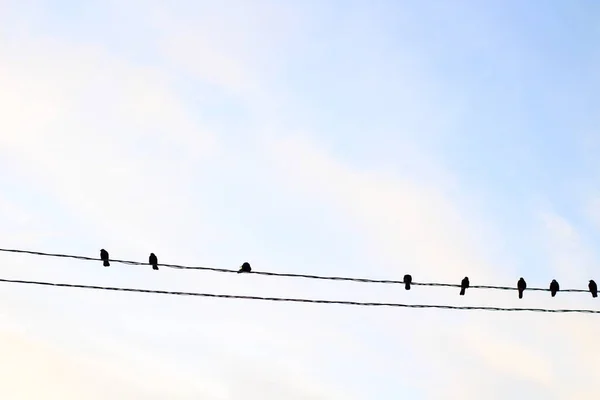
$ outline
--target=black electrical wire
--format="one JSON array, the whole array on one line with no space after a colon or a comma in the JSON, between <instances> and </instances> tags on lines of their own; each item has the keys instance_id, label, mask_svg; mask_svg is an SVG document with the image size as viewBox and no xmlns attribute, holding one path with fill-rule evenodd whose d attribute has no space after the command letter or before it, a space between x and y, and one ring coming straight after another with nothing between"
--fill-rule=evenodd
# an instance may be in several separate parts
<instances>
[{"instance_id":1,"label":"black electrical wire","mask_svg":"<svg viewBox=\"0 0 600 400\"><path fill-rule=\"evenodd\" d=\"M600 314L600 310L578 309L553 309L531 308L514 308L470 306L432 305L392 303L363 302L332 300L268 297L224 294L201 293L193 292L169 291L132 288L114 287L87 285L33 281L0 278L0 282L45 286L75 288L95 290L114 291L169 295L232 299L251 300L257 300L277 302L285 302L329 304L360 306L369 307L387 307L431 309L495 311L518 312L568 313L577 313Z\"/></svg>"},{"instance_id":2,"label":"black electrical wire","mask_svg":"<svg viewBox=\"0 0 600 400\"><path fill-rule=\"evenodd\" d=\"M301 278L322 280L347 281L366 283L393 284L404 284L404 282L399 280L376 279L318 275L259 271L252 270L251 274L267 276ZM20 253L39 256L69 258L87 261L93 261L100 262L101 258L65 254L59 253L51 253L35 251L15 249L6 249L0 248L0 252ZM229 269L210 267L169 264L161 263L157 265L175 269L188 270L200 270L224 273L238 273L238 269ZM426 282L416 282L412 281L411 285L437 287L455 287L460 288L461 284ZM469 289L511 290L517 290L517 287L488 285L472 285ZM113 259L111 257L110 262L132 265L149 265L147 262ZM560 292L568 292L589 293L588 289L561 289ZM549 288L542 288L528 287L526 291L549 291Z\"/></svg>"}]
</instances>

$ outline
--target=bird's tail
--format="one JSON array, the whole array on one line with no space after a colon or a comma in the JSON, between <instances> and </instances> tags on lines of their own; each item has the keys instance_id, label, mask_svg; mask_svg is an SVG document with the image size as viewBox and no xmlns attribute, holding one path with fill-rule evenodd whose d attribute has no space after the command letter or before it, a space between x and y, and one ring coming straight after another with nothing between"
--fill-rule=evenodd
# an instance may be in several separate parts
<instances>
[{"instance_id":1,"label":"bird's tail","mask_svg":"<svg viewBox=\"0 0 600 400\"><path fill-rule=\"evenodd\" d=\"M521 291L519 291L519 299L522 299L523 297L523 292Z\"/></svg>"},{"instance_id":2,"label":"bird's tail","mask_svg":"<svg viewBox=\"0 0 600 400\"><path fill-rule=\"evenodd\" d=\"M237 273L241 273L244 271L241 269L237 271Z\"/></svg>"},{"instance_id":3,"label":"bird's tail","mask_svg":"<svg viewBox=\"0 0 600 400\"><path fill-rule=\"evenodd\" d=\"M154 265L152 266L153 270L159 270L158 266L156 265Z\"/></svg>"},{"instance_id":4,"label":"bird's tail","mask_svg":"<svg viewBox=\"0 0 600 400\"><path fill-rule=\"evenodd\" d=\"M556 293L557 292L552 292L551 295L553 297L555 297Z\"/></svg>"},{"instance_id":5,"label":"bird's tail","mask_svg":"<svg viewBox=\"0 0 600 400\"><path fill-rule=\"evenodd\" d=\"M109 267L110 265L110 264L108 260L104 260L103 265L105 267Z\"/></svg>"},{"instance_id":6,"label":"bird's tail","mask_svg":"<svg viewBox=\"0 0 600 400\"><path fill-rule=\"evenodd\" d=\"M410 290L410 283L405 283L405 288L406 290Z\"/></svg>"},{"instance_id":7,"label":"bird's tail","mask_svg":"<svg viewBox=\"0 0 600 400\"><path fill-rule=\"evenodd\" d=\"M461 288L460 295L465 295L465 288Z\"/></svg>"},{"instance_id":8,"label":"bird's tail","mask_svg":"<svg viewBox=\"0 0 600 400\"><path fill-rule=\"evenodd\" d=\"M598 292L593 292L592 295L595 299L598 295L597 294L597 293Z\"/></svg>"}]
</instances>

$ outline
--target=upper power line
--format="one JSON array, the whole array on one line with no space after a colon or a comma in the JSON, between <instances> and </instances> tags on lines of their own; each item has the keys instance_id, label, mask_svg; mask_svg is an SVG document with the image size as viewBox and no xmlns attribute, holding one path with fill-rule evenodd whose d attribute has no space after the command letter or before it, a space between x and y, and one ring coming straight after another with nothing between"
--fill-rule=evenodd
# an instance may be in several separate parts
<instances>
[{"instance_id":1,"label":"upper power line","mask_svg":"<svg viewBox=\"0 0 600 400\"><path fill-rule=\"evenodd\" d=\"M100 258L84 256L16 249L8 249L0 248L0 252L21 253L39 256L69 258L88 261L102 262L105 267L110 266L110 262L132 265L152 265L153 269L157 270L158 266L186 270L200 270L227 273L237 273L244 272L259 275L281 277L301 278L322 280L349 281L364 283L393 284L403 284L408 291L412 285L419 286L442 287L455 287L461 289L460 294L464 295L467 289L515 290L519 292L519 298L523 297L523 291L550 291L553 297L559 292L566 292L591 293L593 297L597 297L598 288L596 282L591 279L588 283L588 289L560 289L558 282L553 279L548 288L528 287L524 279L520 278L516 286L478 285L471 285L467 276L459 283L418 282L413 280L412 276L408 274L401 280L378 279L334 276L273 272L252 270L249 263L245 262L240 269L232 269L159 263L155 254L151 254L148 262L114 259L110 258L108 252L102 248Z\"/></svg>"},{"instance_id":2,"label":"upper power line","mask_svg":"<svg viewBox=\"0 0 600 400\"><path fill-rule=\"evenodd\" d=\"M40 281L34 281L7 279L0 278L0 282L45 286L76 288L96 290L130 292L168 295L201 297L267 301L276 302L287 302L329 304L347 305L369 307L391 307L406 308L459 310L478 311L532 312L551 313L577 313L600 314L600 310L578 309L554 309L532 308L516 308L473 306L428 305L418 304L387 303L332 300L293 298L267 297L256 296L236 295L190 292L154 290L146 289L84 285L76 284L56 283Z\"/></svg>"}]
</instances>

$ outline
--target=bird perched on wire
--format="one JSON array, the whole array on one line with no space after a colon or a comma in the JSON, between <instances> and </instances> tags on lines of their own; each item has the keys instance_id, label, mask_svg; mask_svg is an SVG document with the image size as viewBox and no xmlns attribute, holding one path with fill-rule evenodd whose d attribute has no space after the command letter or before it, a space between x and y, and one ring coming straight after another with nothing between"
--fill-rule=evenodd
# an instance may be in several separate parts
<instances>
[{"instance_id":1,"label":"bird perched on wire","mask_svg":"<svg viewBox=\"0 0 600 400\"><path fill-rule=\"evenodd\" d=\"M406 274L403 279L403 281L405 284L405 288L406 290L410 290L411 285L412 281L412 277L410 274Z\"/></svg>"},{"instance_id":2,"label":"bird perched on wire","mask_svg":"<svg viewBox=\"0 0 600 400\"><path fill-rule=\"evenodd\" d=\"M551 292L551 296L554 297L559 290L559 285L558 283L554 278L551 283L549 288Z\"/></svg>"},{"instance_id":3,"label":"bird perched on wire","mask_svg":"<svg viewBox=\"0 0 600 400\"><path fill-rule=\"evenodd\" d=\"M466 291L466 290L470 285L469 279L470 278L466 277L461 281L461 286L460 295L465 295Z\"/></svg>"},{"instance_id":4,"label":"bird perched on wire","mask_svg":"<svg viewBox=\"0 0 600 400\"><path fill-rule=\"evenodd\" d=\"M101 249L100 252L100 258L103 262L103 266L105 267L109 267L110 266L109 259L109 254L105 249Z\"/></svg>"},{"instance_id":5,"label":"bird perched on wire","mask_svg":"<svg viewBox=\"0 0 600 400\"><path fill-rule=\"evenodd\" d=\"M594 280L590 280L588 286L589 289L593 297L596 298L598 289L596 282Z\"/></svg>"},{"instance_id":6,"label":"bird perched on wire","mask_svg":"<svg viewBox=\"0 0 600 400\"><path fill-rule=\"evenodd\" d=\"M518 281L517 286L519 296L519 300L523 298L523 292L526 290L527 286L526 281L521 277Z\"/></svg>"},{"instance_id":7,"label":"bird perched on wire","mask_svg":"<svg viewBox=\"0 0 600 400\"><path fill-rule=\"evenodd\" d=\"M151 253L149 257L149 264L152 265L153 270L158 270L158 263L157 256L153 253Z\"/></svg>"},{"instance_id":8,"label":"bird perched on wire","mask_svg":"<svg viewBox=\"0 0 600 400\"><path fill-rule=\"evenodd\" d=\"M249 263L248 262L244 262L240 268L240 271L239 269L238 273L242 273L244 272L248 273L251 272L251 267Z\"/></svg>"}]
</instances>

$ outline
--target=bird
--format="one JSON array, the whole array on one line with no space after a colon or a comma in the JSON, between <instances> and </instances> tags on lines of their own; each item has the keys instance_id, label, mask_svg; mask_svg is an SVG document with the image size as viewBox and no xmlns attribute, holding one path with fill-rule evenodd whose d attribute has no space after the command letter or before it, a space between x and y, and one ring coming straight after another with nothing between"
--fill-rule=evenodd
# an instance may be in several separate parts
<instances>
[{"instance_id":1,"label":"bird","mask_svg":"<svg viewBox=\"0 0 600 400\"><path fill-rule=\"evenodd\" d=\"M158 263L157 256L153 253L151 253L149 257L149 264L152 265L153 270L158 270Z\"/></svg>"},{"instance_id":2,"label":"bird","mask_svg":"<svg viewBox=\"0 0 600 400\"><path fill-rule=\"evenodd\" d=\"M519 299L522 299L524 290L526 290L527 286L527 285L524 279L521 277L518 282L517 285L518 290L519 294Z\"/></svg>"},{"instance_id":3,"label":"bird","mask_svg":"<svg viewBox=\"0 0 600 400\"><path fill-rule=\"evenodd\" d=\"M461 281L461 288L460 295L465 295L466 289L470 286L469 279L470 278L466 277Z\"/></svg>"},{"instance_id":4,"label":"bird","mask_svg":"<svg viewBox=\"0 0 600 400\"><path fill-rule=\"evenodd\" d=\"M558 283L554 278L550 284L550 286L551 296L554 297L559 290L559 285Z\"/></svg>"},{"instance_id":5,"label":"bird","mask_svg":"<svg viewBox=\"0 0 600 400\"><path fill-rule=\"evenodd\" d=\"M100 252L100 258L103 262L103 266L105 267L109 267L110 266L109 259L109 254L105 249L101 249Z\"/></svg>"},{"instance_id":6,"label":"bird","mask_svg":"<svg viewBox=\"0 0 600 400\"><path fill-rule=\"evenodd\" d=\"M238 273L247 272L251 272L251 267L249 263L248 262L244 262L240 268L240 271L239 269Z\"/></svg>"},{"instance_id":7,"label":"bird","mask_svg":"<svg viewBox=\"0 0 600 400\"><path fill-rule=\"evenodd\" d=\"M403 281L405 284L405 288L406 290L410 290L410 288L412 281L412 277L410 274L406 274L403 279Z\"/></svg>"},{"instance_id":8,"label":"bird","mask_svg":"<svg viewBox=\"0 0 600 400\"><path fill-rule=\"evenodd\" d=\"M594 280L590 280L588 286L589 289L593 297L595 298L598 296L597 291L598 290L596 282Z\"/></svg>"}]
</instances>

